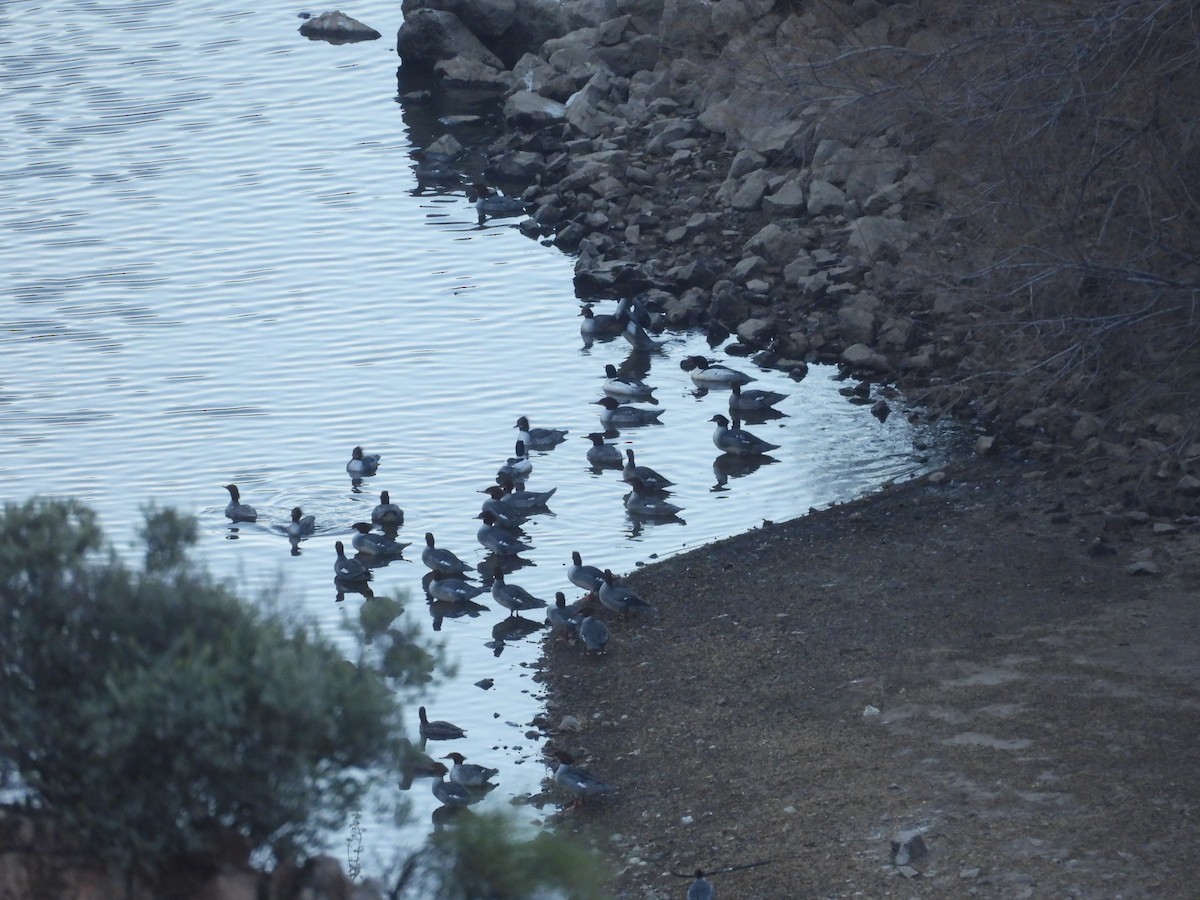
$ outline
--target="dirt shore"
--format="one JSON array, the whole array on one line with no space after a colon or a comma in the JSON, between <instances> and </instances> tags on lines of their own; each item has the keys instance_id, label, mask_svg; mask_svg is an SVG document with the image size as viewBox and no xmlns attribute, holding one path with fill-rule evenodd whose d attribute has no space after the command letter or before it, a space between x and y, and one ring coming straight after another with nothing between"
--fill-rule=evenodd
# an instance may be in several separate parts
<instances>
[{"instance_id":1,"label":"dirt shore","mask_svg":"<svg viewBox=\"0 0 1200 900\"><path fill-rule=\"evenodd\" d=\"M579 648L548 642L545 672L552 720L574 715L584 727L551 740L621 790L557 818L597 842L618 869L612 893L621 898L683 897L689 881L670 873L769 862L712 878L722 898L873 897L1194 897L1197 818L1200 813L1200 528L1193 520L1154 527L1135 514L1125 514L1077 480L1054 480L1028 464L977 459L952 470L941 484L923 479L786 523L773 525L639 570L626 581L656 608L652 616L610 623L614 635L606 657L584 658ZM927 852L902 867L893 861L892 838L917 828Z\"/></svg>"}]
</instances>

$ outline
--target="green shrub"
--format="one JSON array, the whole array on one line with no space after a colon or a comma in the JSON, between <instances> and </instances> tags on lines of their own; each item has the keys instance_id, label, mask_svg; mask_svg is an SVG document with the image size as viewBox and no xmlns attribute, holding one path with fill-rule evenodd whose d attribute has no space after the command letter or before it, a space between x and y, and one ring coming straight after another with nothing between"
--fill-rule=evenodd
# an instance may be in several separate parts
<instances>
[{"instance_id":1,"label":"green shrub","mask_svg":"<svg viewBox=\"0 0 1200 900\"><path fill-rule=\"evenodd\" d=\"M349 663L334 645L307 627L250 606L186 560L186 548L195 538L195 523L174 513L146 509L146 568L138 573L120 562L105 542L93 512L76 502L34 499L22 505L6 505L0 518L0 766L18 777L32 803L49 811L79 836L88 849L117 864L152 871L176 854L211 851L236 833L250 846L300 850L312 848L322 830L341 824L367 791L365 772L389 765L402 733L395 698L384 678L365 666Z\"/></svg>"}]
</instances>

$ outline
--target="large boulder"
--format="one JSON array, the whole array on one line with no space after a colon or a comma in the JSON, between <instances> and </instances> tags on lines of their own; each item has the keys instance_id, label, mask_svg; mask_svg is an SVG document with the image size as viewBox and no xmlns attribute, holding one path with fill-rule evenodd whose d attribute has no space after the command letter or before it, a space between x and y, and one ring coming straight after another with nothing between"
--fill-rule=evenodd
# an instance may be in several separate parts
<instances>
[{"instance_id":1,"label":"large boulder","mask_svg":"<svg viewBox=\"0 0 1200 900\"><path fill-rule=\"evenodd\" d=\"M498 70L506 69L502 60L489 50L463 23L455 14L441 10L419 9L407 17L398 32L397 41L397 51L404 63L430 68L439 61L460 58L471 59Z\"/></svg>"},{"instance_id":2,"label":"large boulder","mask_svg":"<svg viewBox=\"0 0 1200 900\"><path fill-rule=\"evenodd\" d=\"M463 23L469 23L470 31L483 40L498 37L506 32L512 25L516 16L516 0L403 0L402 9L406 21L418 10L435 10L452 13Z\"/></svg>"}]
</instances>

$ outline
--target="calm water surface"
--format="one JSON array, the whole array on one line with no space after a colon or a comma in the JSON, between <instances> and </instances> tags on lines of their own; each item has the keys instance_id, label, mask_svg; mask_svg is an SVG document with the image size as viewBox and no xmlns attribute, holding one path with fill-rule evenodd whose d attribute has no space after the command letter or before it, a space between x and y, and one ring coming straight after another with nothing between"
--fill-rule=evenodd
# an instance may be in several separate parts
<instances>
[{"instance_id":1,"label":"calm water surface","mask_svg":"<svg viewBox=\"0 0 1200 900\"><path fill-rule=\"evenodd\" d=\"M468 729L468 739L444 746L502 770L489 805L537 790L546 770L525 733L542 700L531 670L539 658L540 635L497 646L491 635L504 610L444 622L437 633L421 599L419 550L424 531L472 562L484 558L475 536L481 494L513 449L515 417L571 430L567 444L535 457L530 489L558 488L549 516L528 525L531 565L508 578L542 597L580 594L564 578L571 551L616 571L853 496L927 465L901 415L882 424L840 396L831 372L817 369L801 384L735 359L764 386L788 393L784 417L752 429L782 447L767 465L729 479L716 470L710 416L725 409L726 394L697 397L679 359L710 350L702 335L676 334L649 359L647 380L657 386L663 425L624 431L615 441L677 482L683 522L640 524L626 516L619 474L589 470L584 435L597 428L604 364L625 362L630 348L621 340L583 348L572 285L573 259L521 237L508 221L479 226L463 193L418 191L409 153L438 132L428 111L407 111L396 102L398 2L371 0L345 10L385 34L381 41L338 47L299 38L295 11L229 2L12 2L0 6L0 260L5 283L0 322L0 500L73 495L96 509L111 537L133 559L141 506L151 500L196 514L203 527L197 557L249 597L268 595L355 650L350 632L363 598L337 600L332 578L333 547L388 489L405 510L409 558L376 571L376 594L407 593L409 620L442 643L458 674L425 693L404 695L415 735L417 702ZM428 833L435 802L418 780L410 825L394 826L395 791L364 812L366 872L378 871ZM319 532L294 555L278 530L295 504L316 515ZM384 456L378 475L356 488L343 470L355 443ZM232 528L223 516L228 481L259 511L259 523Z\"/></svg>"}]
</instances>

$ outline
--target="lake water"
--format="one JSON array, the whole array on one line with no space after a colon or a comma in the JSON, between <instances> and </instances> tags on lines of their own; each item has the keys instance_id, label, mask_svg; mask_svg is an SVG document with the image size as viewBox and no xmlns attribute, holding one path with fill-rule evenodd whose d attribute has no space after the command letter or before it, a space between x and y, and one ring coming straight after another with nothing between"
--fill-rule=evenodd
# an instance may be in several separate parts
<instances>
[{"instance_id":1,"label":"lake water","mask_svg":"<svg viewBox=\"0 0 1200 900\"><path fill-rule=\"evenodd\" d=\"M251 597L273 594L286 609L317 622L351 651L361 596L338 601L332 578L333 547L388 489L407 514L400 538L416 542L404 559L376 571L374 592L407 594L409 620L442 643L458 674L425 693L404 696L414 735L417 704L468 729L468 739L443 746L502 770L488 805L537 791L546 771L527 726L541 708L541 690L531 677L540 653L540 634L497 647L492 633L504 610L444 622L436 635L421 594L419 551L425 531L472 562L484 558L475 536L481 495L513 448L516 417L571 430L567 443L535 458L530 490L557 488L549 516L528 525L532 565L508 577L539 596L580 595L564 578L571 552L614 572L859 494L929 466L902 414L881 423L840 396L833 372L816 368L801 384L735 359L765 387L788 393L783 417L751 429L780 446L771 463L726 481L714 468L711 415L725 410L726 394L697 397L679 362L686 354L712 351L701 334L675 334L649 361L648 381L657 387L663 424L626 431L613 440L678 483L670 500L684 507L683 522L639 524L626 515L618 472L589 470L584 435L597 429L604 366L629 357L624 340L582 347L570 257L522 237L508 220L480 224L462 191L419 191L410 152L440 132L429 110L405 110L397 100L399 2L370 0L344 10L385 34L381 41L339 46L301 39L295 11L233 2L7 2L0 9L0 264L5 284L0 314L0 500L72 495L95 508L113 541L134 560L141 505L151 501L197 515L203 530L196 557ZM388 792L363 814L365 871L378 871L428 833L435 800L418 780L407 826L391 822L399 792ZM278 530L295 504L317 517L319 531L294 554ZM356 443L383 456L378 475L356 488L343 469ZM229 481L259 510L258 523L231 527L223 514ZM342 835L329 848L343 857Z\"/></svg>"}]
</instances>

